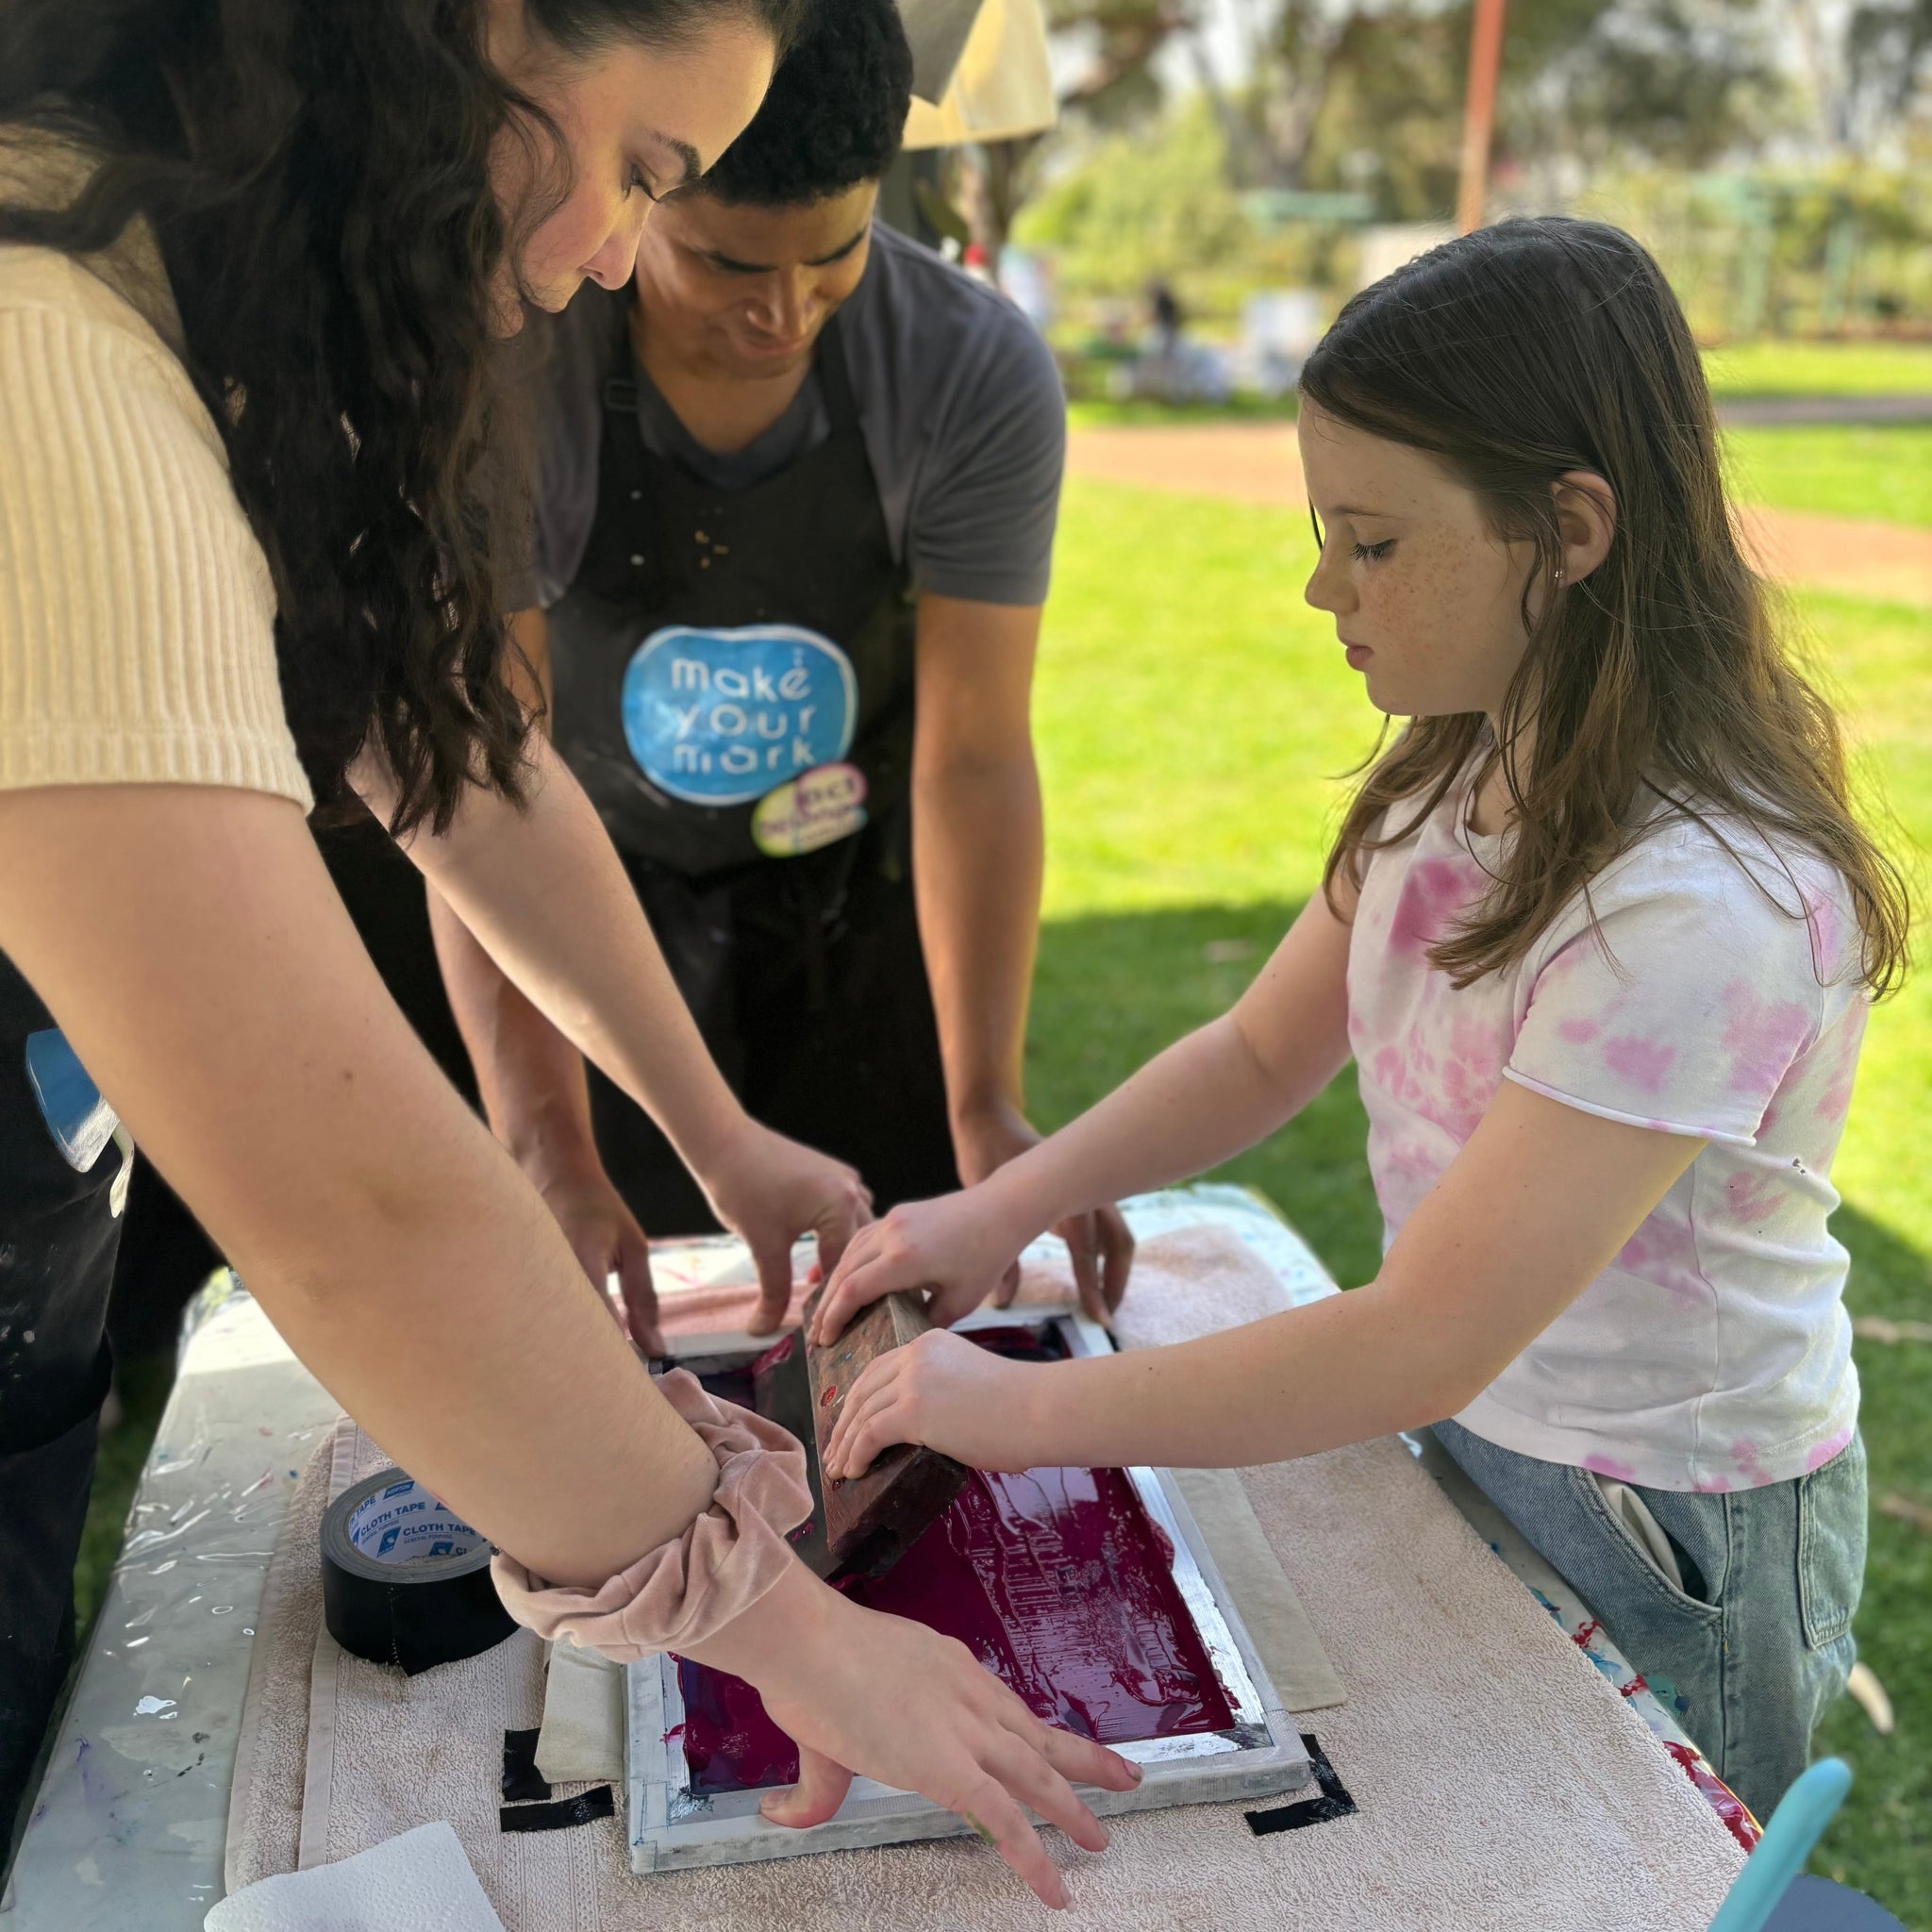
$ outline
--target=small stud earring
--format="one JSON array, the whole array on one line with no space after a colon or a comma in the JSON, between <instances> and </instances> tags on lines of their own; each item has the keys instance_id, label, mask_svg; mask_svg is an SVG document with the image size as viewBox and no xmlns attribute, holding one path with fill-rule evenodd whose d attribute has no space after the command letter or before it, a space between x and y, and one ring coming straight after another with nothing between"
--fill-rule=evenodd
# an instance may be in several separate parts
<instances>
[{"instance_id":1,"label":"small stud earring","mask_svg":"<svg viewBox=\"0 0 1932 1932\"><path fill-rule=\"evenodd\" d=\"M1563 583L1565 575L1563 567L1559 565L1553 569L1553 583L1559 586Z\"/></svg>"}]
</instances>

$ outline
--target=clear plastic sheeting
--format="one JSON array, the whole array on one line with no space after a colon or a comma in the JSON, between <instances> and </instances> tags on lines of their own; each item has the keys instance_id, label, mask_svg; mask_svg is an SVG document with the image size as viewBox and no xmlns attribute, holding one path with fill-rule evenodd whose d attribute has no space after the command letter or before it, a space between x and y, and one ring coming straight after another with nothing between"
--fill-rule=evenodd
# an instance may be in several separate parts
<instances>
[{"instance_id":1,"label":"clear plastic sheeting","mask_svg":"<svg viewBox=\"0 0 1932 1932\"><path fill-rule=\"evenodd\" d=\"M0 1912L4 1932L196 1931L222 1892L223 1837L258 1606L278 1529L301 1469L339 1411L231 1274L210 1281L186 1316L179 1374L134 1500L125 1543L48 1761Z\"/></svg>"}]
</instances>

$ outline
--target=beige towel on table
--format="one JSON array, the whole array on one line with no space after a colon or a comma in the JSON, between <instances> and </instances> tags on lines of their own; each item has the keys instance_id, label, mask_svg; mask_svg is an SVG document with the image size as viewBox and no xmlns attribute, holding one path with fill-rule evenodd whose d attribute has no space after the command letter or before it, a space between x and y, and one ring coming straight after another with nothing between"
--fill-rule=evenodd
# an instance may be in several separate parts
<instances>
[{"instance_id":1,"label":"beige towel on table","mask_svg":"<svg viewBox=\"0 0 1932 1932\"><path fill-rule=\"evenodd\" d=\"M1740 1849L1641 1724L1397 1443L1383 1441L1241 1474L1258 1522L1349 1689L1349 1703L1309 1723L1357 1804L1357 1815L1257 1839L1237 1805L1180 1807L1114 1820L1111 1850L1094 1858L1046 1834L1074 1894L1069 1925L1380 1932L1703 1932L1740 1865ZM502 1729L536 1724L541 1708L541 1647L523 1636L480 1657L407 1680L378 1669L340 1702L324 1855L340 1858L429 1817L451 1821L508 1932L635 1932L669 1926L731 1931L1038 1927L1041 1908L980 1846L963 1840L635 1878L619 1820L551 1834L502 1836L495 1824ZM308 1672L321 1595L311 1552L326 1480L312 1467L293 1500L282 1551L299 1554L261 1637L250 1700L251 1781L236 1792L229 1849L230 1886L293 1866ZM1120 1327L1129 1346L1170 1341L1274 1311L1280 1291L1265 1266L1224 1229L1202 1226L1144 1242Z\"/></svg>"}]
</instances>

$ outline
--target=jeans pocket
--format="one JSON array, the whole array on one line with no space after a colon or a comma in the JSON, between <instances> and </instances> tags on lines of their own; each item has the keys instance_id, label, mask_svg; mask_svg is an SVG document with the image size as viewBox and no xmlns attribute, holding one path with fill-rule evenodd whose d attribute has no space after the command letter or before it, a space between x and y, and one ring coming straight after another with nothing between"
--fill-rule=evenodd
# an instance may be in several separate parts
<instances>
[{"instance_id":1,"label":"jeans pocket","mask_svg":"<svg viewBox=\"0 0 1932 1932\"><path fill-rule=\"evenodd\" d=\"M1635 1570L1646 1585L1665 1604L1701 1624L1715 1624L1723 1622L1723 1606L1692 1595L1664 1573L1656 1557L1624 1522L1609 1507L1593 1473L1572 1465L1567 1473L1570 1485L1585 1514L1621 1554L1626 1566Z\"/></svg>"},{"instance_id":2,"label":"jeans pocket","mask_svg":"<svg viewBox=\"0 0 1932 1932\"><path fill-rule=\"evenodd\" d=\"M1816 1651L1832 1644L1849 1629L1860 1597L1866 1557L1868 1507L1866 1457L1861 1436L1855 1432L1849 1444L1831 1460L1798 1480L1797 1568L1802 1629L1807 1648Z\"/></svg>"}]
</instances>

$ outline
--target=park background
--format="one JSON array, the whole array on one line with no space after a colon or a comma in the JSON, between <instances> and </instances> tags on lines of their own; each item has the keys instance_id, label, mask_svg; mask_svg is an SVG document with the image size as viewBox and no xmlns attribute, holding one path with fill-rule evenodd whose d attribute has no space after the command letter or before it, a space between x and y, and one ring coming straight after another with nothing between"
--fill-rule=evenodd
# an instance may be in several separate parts
<instances>
[{"instance_id":1,"label":"park background","mask_svg":"<svg viewBox=\"0 0 1932 1932\"><path fill-rule=\"evenodd\" d=\"M1226 1008L1314 888L1352 769L1374 745L1378 723L1302 587L1314 556L1293 459L1292 334L1316 332L1371 269L1451 228L1458 195L1472 7L1425 0L1046 0L1060 117L1052 133L918 157L909 191L927 235L1004 281L1055 343L1073 396L1073 444L1035 708L1048 808L1049 875L1027 1055L1031 1109L1042 1127L1063 1123L1182 1031ZM1724 411L1732 486L1799 649L1845 710L1865 797L1924 896L1932 802L1932 0L1514 0L1507 12L1485 214L1559 209L1619 221L1654 248L1686 301ZM1872 1550L1857 1640L1893 1707L1890 1734L1846 1698L1819 1740L1855 1764L1858 1782L1812 1866L1870 1893L1919 1932L1932 1932L1932 1158L1923 1120L1932 1083L1932 979L1923 974L1875 1013L1838 1171L1872 1477ZM1345 1287L1373 1275L1380 1240L1353 1080L1345 1074L1305 1116L1224 1172L1277 1203ZM82 1619L97 1605L172 1370L160 1357L125 1364L78 1581ZM1148 313L1157 280L1184 315L1182 380Z\"/></svg>"}]
</instances>

